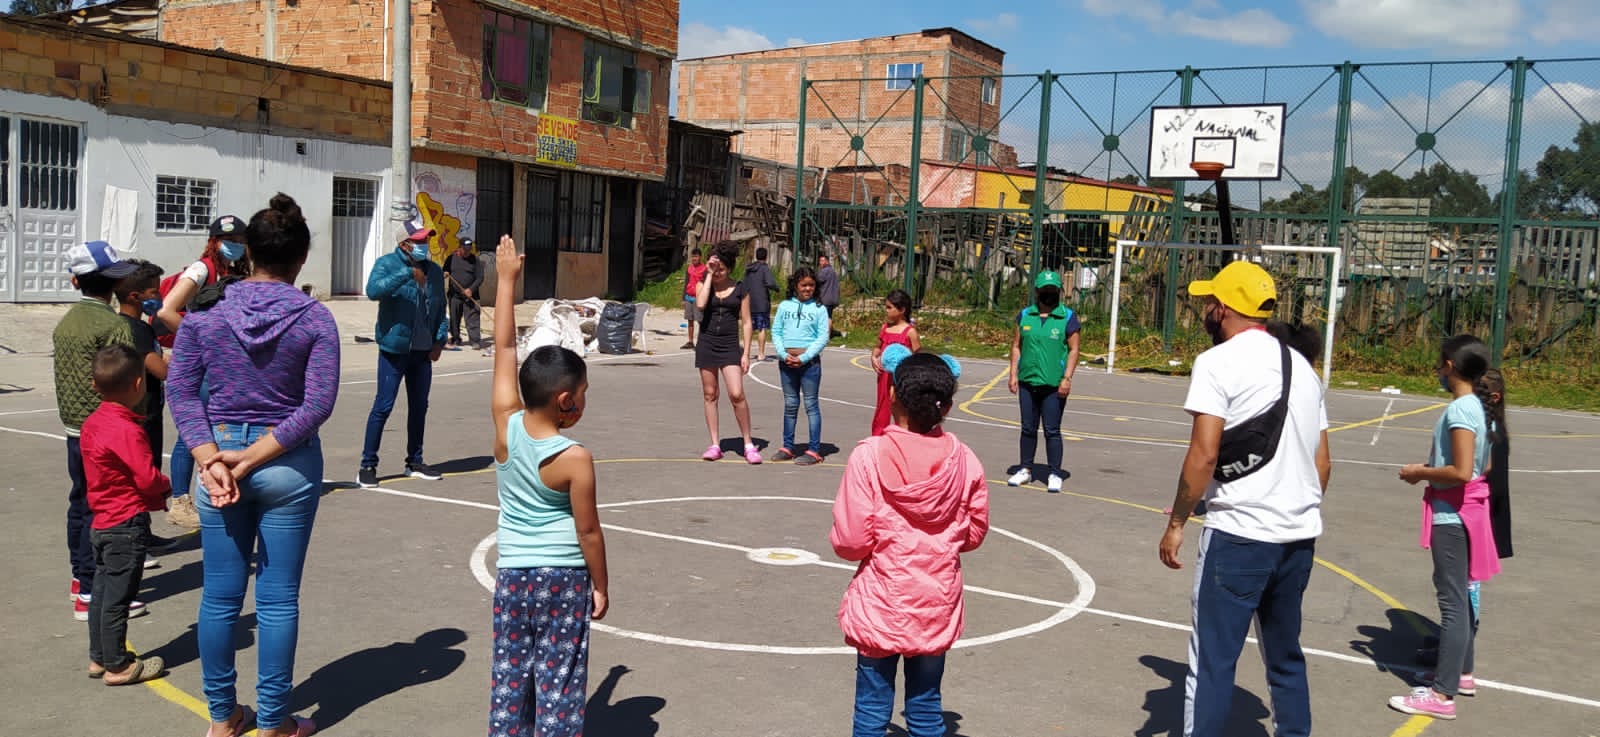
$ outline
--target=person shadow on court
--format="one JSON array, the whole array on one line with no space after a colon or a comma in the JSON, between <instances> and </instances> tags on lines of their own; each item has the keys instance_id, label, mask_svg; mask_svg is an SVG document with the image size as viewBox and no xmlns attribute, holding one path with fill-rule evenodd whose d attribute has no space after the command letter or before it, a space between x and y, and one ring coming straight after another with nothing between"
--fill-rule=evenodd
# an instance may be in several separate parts
<instances>
[{"instance_id":1,"label":"person shadow on court","mask_svg":"<svg viewBox=\"0 0 1600 737\"><path fill-rule=\"evenodd\" d=\"M1434 621L1417 613L1392 607L1385 612L1390 626L1362 625L1357 628L1358 634L1367 639L1350 641L1351 650L1372 659L1379 671L1390 673L1408 687L1416 684L1416 676L1432 664L1417 662L1417 648L1426 644L1429 639L1433 647L1437 647L1438 626Z\"/></svg>"},{"instance_id":2,"label":"person shadow on court","mask_svg":"<svg viewBox=\"0 0 1600 737\"><path fill-rule=\"evenodd\" d=\"M942 714L945 726L944 737L963 737L959 732L960 721L964 717L959 713L945 710ZM886 733L886 737L909 737L909 734L904 727L899 724L892 723Z\"/></svg>"},{"instance_id":3,"label":"person shadow on court","mask_svg":"<svg viewBox=\"0 0 1600 737\"><path fill-rule=\"evenodd\" d=\"M1140 663L1168 682L1166 686L1147 692L1143 708L1149 715L1145 724L1134 733L1136 737L1181 737L1184 728L1185 690L1188 664L1148 655L1139 657ZM1231 737L1269 737L1270 732L1261 720L1270 716L1270 711L1259 697L1236 685L1232 694L1232 704L1225 733Z\"/></svg>"},{"instance_id":4,"label":"person shadow on court","mask_svg":"<svg viewBox=\"0 0 1600 737\"><path fill-rule=\"evenodd\" d=\"M462 665L466 658L465 651L454 647L468 640L465 631L453 628L441 628L424 633L411 642L396 642L351 653L320 668L295 687L291 697L291 711L300 712L316 705L316 711L308 715L318 726L320 731L335 725L368 704L405 689L445 678Z\"/></svg>"},{"instance_id":5,"label":"person shadow on court","mask_svg":"<svg viewBox=\"0 0 1600 737\"><path fill-rule=\"evenodd\" d=\"M658 733L660 724L652 717L666 706L666 699L655 696L634 696L612 703L616 689L623 675L632 671L625 665L616 665L611 668L607 675L595 689L587 702L583 734L587 737L652 737Z\"/></svg>"}]
</instances>

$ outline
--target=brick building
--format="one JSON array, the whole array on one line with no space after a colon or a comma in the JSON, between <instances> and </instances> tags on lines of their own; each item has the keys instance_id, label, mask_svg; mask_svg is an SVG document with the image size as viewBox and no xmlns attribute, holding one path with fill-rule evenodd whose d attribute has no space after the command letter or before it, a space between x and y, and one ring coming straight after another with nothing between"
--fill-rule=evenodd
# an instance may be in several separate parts
<instances>
[{"instance_id":1,"label":"brick building","mask_svg":"<svg viewBox=\"0 0 1600 737\"><path fill-rule=\"evenodd\" d=\"M678 46L677 0L572 0L417 0L412 3L413 155L413 201L442 233L434 251L441 258L464 236L488 245L502 233L513 233L528 251L525 297L631 296L640 264L644 183L665 177L670 66ZM385 3L351 3L344 0L164 0L159 24L161 40L202 48L212 48L375 79L390 77L391 32Z\"/></svg>"},{"instance_id":2,"label":"brick building","mask_svg":"<svg viewBox=\"0 0 1600 737\"><path fill-rule=\"evenodd\" d=\"M0 15L0 301L45 302L77 299L65 266L65 250L84 240L106 239L131 256L153 261L170 272L190 264L202 251L211 219L226 213L249 217L280 190L296 197L305 212L315 245L299 279L319 293L336 292L341 281L359 281L383 239L376 208L388 177L391 89L387 83L253 59L235 54L199 50L54 22Z\"/></svg>"},{"instance_id":3,"label":"brick building","mask_svg":"<svg viewBox=\"0 0 1600 737\"><path fill-rule=\"evenodd\" d=\"M737 153L779 161L796 161L801 79L814 81L807 99L804 164L825 169L910 165L914 100L912 79L919 75L928 78L923 104L921 159L1015 165L1015 149L991 138L1000 118L1004 52L957 29L943 28L898 35L734 54L679 61L678 116L696 125L742 131L734 145ZM851 149L851 137L860 132L864 140L860 154ZM859 187L852 202L864 195Z\"/></svg>"}]
</instances>

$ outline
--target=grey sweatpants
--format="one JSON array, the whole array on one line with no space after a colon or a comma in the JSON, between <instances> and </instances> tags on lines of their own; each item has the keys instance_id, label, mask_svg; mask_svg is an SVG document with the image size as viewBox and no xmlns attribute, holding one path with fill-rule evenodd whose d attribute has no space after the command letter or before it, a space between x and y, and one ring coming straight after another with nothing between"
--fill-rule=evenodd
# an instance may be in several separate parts
<instances>
[{"instance_id":1,"label":"grey sweatpants","mask_svg":"<svg viewBox=\"0 0 1600 737\"><path fill-rule=\"evenodd\" d=\"M1474 642L1479 623L1471 603L1469 589L1469 541L1464 526L1457 524L1433 525L1431 547L1434 568L1433 579L1440 610L1440 643L1433 688L1440 693L1453 698L1457 695L1461 674L1474 671Z\"/></svg>"}]
</instances>

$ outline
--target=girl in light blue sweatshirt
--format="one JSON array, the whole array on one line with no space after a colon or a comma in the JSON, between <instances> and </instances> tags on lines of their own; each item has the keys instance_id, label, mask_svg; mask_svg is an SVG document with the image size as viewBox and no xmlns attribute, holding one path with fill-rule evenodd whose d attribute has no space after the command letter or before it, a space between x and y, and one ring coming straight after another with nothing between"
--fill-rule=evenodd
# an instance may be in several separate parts
<instances>
[{"instance_id":1,"label":"girl in light blue sweatshirt","mask_svg":"<svg viewBox=\"0 0 1600 737\"><path fill-rule=\"evenodd\" d=\"M818 396L821 374L820 354L829 340L831 326L826 308L815 299L817 282L814 271L808 267L800 267L790 278L789 297L779 305L771 325L772 340L780 361L779 369L784 399L783 444L773 457L774 461L794 460L796 465L814 465L822 460L820 440L821 420ZM809 446L805 453L797 456L794 441L796 421L803 396L809 423Z\"/></svg>"}]
</instances>

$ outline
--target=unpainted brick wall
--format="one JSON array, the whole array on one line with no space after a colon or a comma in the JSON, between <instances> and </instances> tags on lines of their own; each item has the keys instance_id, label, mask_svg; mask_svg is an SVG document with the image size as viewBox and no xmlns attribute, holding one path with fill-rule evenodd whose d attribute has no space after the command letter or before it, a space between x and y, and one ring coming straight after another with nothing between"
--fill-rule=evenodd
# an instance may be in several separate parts
<instances>
[{"instance_id":1,"label":"unpainted brick wall","mask_svg":"<svg viewBox=\"0 0 1600 737\"><path fill-rule=\"evenodd\" d=\"M387 84L196 50L127 36L71 28L51 23L0 18L0 88L80 100L119 114L251 131L261 130L264 118L268 133L290 133L388 145L391 91Z\"/></svg>"}]
</instances>

